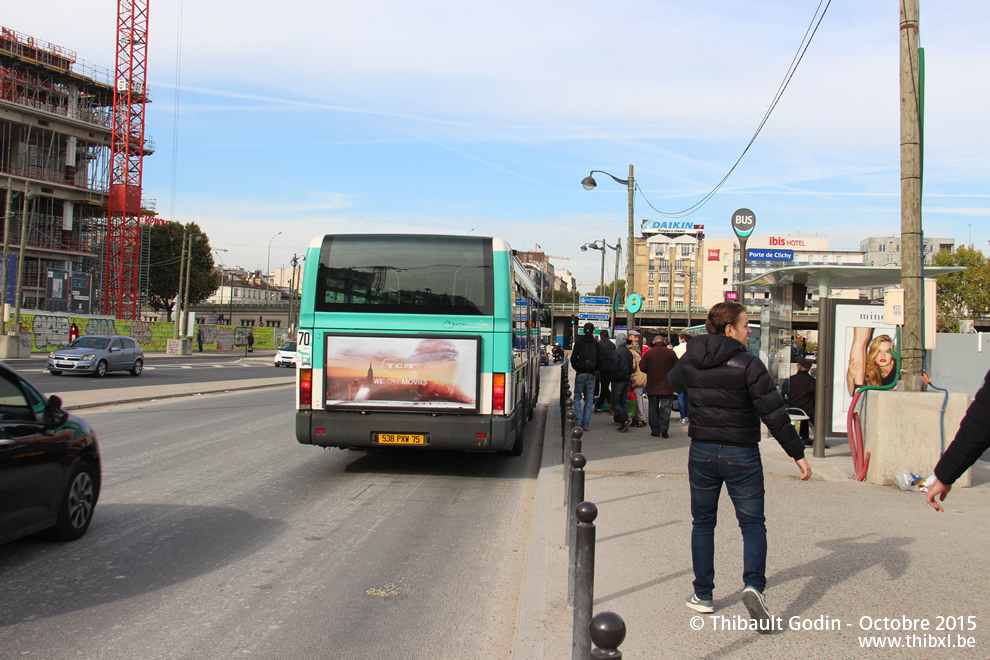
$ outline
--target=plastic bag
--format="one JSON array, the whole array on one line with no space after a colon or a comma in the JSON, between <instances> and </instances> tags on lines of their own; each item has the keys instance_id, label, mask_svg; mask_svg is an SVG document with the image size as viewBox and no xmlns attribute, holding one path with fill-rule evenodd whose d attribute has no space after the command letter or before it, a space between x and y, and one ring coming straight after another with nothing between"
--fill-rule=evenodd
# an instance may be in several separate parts
<instances>
[{"instance_id":1,"label":"plastic bag","mask_svg":"<svg viewBox=\"0 0 990 660\"><path fill-rule=\"evenodd\" d=\"M925 485L925 480L921 477L910 472L907 467L901 466L897 471L895 475L895 482L901 490L919 491L926 490Z\"/></svg>"}]
</instances>

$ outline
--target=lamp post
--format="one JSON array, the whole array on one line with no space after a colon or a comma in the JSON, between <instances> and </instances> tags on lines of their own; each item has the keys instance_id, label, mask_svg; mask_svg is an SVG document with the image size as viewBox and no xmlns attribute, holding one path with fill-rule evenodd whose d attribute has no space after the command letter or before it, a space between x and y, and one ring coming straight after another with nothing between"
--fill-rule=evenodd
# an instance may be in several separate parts
<instances>
[{"instance_id":1,"label":"lamp post","mask_svg":"<svg viewBox=\"0 0 990 660\"><path fill-rule=\"evenodd\" d=\"M223 292L223 277L225 269L225 262L219 252L227 252L227 249L214 249L214 252L221 261L222 269L221 269L220 292L219 308L222 314Z\"/></svg>"},{"instance_id":2,"label":"lamp post","mask_svg":"<svg viewBox=\"0 0 990 660\"><path fill-rule=\"evenodd\" d=\"M11 200L13 188L13 182L11 177L7 178L7 189L5 197L5 211L4 215L2 264L0 272L0 294L2 302L0 307L3 311L2 320L5 323L8 317L7 312L7 297L8 259L10 231Z\"/></svg>"},{"instance_id":3,"label":"lamp post","mask_svg":"<svg viewBox=\"0 0 990 660\"><path fill-rule=\"evenodd\" d=\"M268 247L268 257L266 269L266 303L270 303L270 253L272 242L274 238L283 233L279 231L270 239Z\"/></svg>"},{"instance_id":4,"label":"lamp post","mask_svg":"<svg viewBox=\"0 0 990 660\"><path fill-rule=\"evenodd\" d=\"M183 313L181 328L184 336L189 334L189 329L187 325L188 321L186 317L186 312L189 302L189 291L191 276L191 265L192 247L193 241L200 242L205 240L202 235L192 235L190 234L188 238L188 246L186 252L185 284L182 309Z\"/></svg>"},{"instance_id":5,"label":"lamp post","mask_svg":"<svg viewBox=\"0 0 990 660\"><path fill-rule=\"evenodd\" d=\"M587 177L583 179L581 183L585 190L592 190L598 185L592 175L597 172L607 175L618 183L627 186L628 192L628 225L626 283L626 298L633 293L634 283L635 256L634 213L634 199L635 189L634 168L630 163L628 179L624 180L604 171L598 170L592 170ZM632 330L635 326L635 313L627 311L627 327Z\"/></svg>"},{"instance_id":6,"label":"lamp post","mask_svg":"<svg viewBox=\"0 0 990 660\"><path fill-rule=\"evenodd\" d=\"M11 335L19 336L20 332L20 322L21 300L23 282L24 266L24 258L27 234L28 202L36 196L30 192L30 184L26 182L25 187L22 214L22 219L19 252L17 267L16 284L14 304L14 323Z\"/></svg>"},{"instance_id":7,"label":"lamp post","mask_svg":"<svg viewBox=\"0 0 990 660\"><path fill-rule=\"evenodd\" d=\"M618 294L617 287L618 265L619 254L621 246L621 239L617 239L616 246L608 245L606 241L603 237L599 246L598 241L587 243L580 247L581 251L585 253L588 249L601 250L601 264L600 285L599 290L603 296L605 292L604 283L605 253L607 248L616 252L616 273L613 285L613 296L612 305L610 305L610 321L614 321L615 304L615 300ZM612 328L614 331L614 322L612 322Z\"/></svg>"}]
</instances>

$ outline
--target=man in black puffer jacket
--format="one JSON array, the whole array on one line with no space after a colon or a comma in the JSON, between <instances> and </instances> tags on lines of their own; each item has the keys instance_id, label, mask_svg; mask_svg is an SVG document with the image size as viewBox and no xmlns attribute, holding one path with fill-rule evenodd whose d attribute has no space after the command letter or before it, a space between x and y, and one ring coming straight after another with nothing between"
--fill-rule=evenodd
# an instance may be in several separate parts
<instances>
[{"instance_id":1,"label":"man in black puffer jacket","mask_svg":"<svg viewBox=\"0 0 990 660\"><path fill-rule=\"evenodd\" d=\"M691 541L695 591L687 600L688 607L702 613L713 613L714 561L714 535L719 495L724 482L732 500L743 536L744 552L744 580L743 601L761 633L774 632L773 619L768 611L763 593L766 585L766 538L763 473L758 444L761 436L761 418L786 453L795 459L804 481L811 477L811 470L804 456L804 446L790 422L786 407L760 358L745 350L750 331L748 317L743 304L724 302L711 307L706 324L707 335L697 336L689 342L684 355L667 375L668 383L674 391L688 390L690 414L689 429L691 444L689 456L689 475L693 523Z\"/></svg>"}]
</instances>

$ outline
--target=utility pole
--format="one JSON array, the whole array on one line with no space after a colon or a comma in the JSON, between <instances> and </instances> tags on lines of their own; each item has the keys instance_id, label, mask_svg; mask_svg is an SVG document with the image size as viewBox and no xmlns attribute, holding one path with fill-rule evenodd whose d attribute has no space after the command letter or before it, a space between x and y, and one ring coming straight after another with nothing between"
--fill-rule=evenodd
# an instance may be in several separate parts
<instances>
[{"instance_id":1,"label":"utility pole","mask_svg":"<svg viewBox=\"0 0 990 660\"><path fill-rule=\"evenodd\" d=\"M1 319L5 323L7 319L7 291L9 239L10 220L12 189L13 185L11 177L8 176L5 206L3 247L2 258L2 274L0 274L0 293L2 304L0 307L3 311Z\"/></svg>"},{"instance_id":2,"label":"utility pole","mask_svg":"<svg viewBox=\"0 0 990 660\"><path fill-rule=\"evenodd\" d=\"M612 295L611 316L610 320L611 326L611 330L613 338L615 334L616 316L618 301L618 282L619 266L621 251L621 238L617 238L616 244L615 265L615 273L612 288Z\"/></svg>"},{"instance_id":3,"label":"utility pole","mask_svg":"<svg viewBox=\"0 0 990 660\"><path fill-rule=\"evenodd\" d=\"M905 391L919 392L924 390L923 372L923 283L922 274L921 163L922 141L920 118L922 101L920 84L919 43L919 0L900 0L900 58L901 196L902 286L904 290L904 320L901 368Z\"/></svg>"},{"instance_id":4,"label":"utility pole","mask_svg":"<svg viewBox=\"0 0 990 660\"><path fill-rule=\"evenodd\" d=\"M181 238L180 270L177 290L174 307L174 318L173 339L178 339L180 335L180 320L182 312L182 288L184 277L186 242L186 232L184 228Z\"/></svg>"},{"instance_id":5,"label":"utility pole","mask_svg":"<svg viewBox=\"0 0 990 660\"><path fill-rule=\"evenodd\" d=\"M675 272L674 268L676 252L676 247L670 247L668 253L668 298L667 302L668 314L668 338L672 331L672 314L674 287Z\"/></svg>"},{"instance_id":6,"label":"utility pole","mask_svg":"<svg viewBox=\"0 0 990 660\"><path fill-rule=\"evenodd\" d=\"M190 330L188 327L188 320L187 311L189 303L189 292L191 276L191 260L192 246L194 238L198 241L203 239L199 236L193 236L191 233L188 240L188 247L186 252L185 287L183 301L183 308L182 327L183 336L190 336Z\"/></svg>"},{"instance_id":7,"label":"utility pole","mask_svg":"<svg viewBox=\"0 0 990 660\"><path fill-rule=\"evenodd\" d=\"M21 302L24 268L24 260L27 232L28 204L31 197L29 183L25 183L20 242L17 269L16 284L14 304L14 322L12 334L16 336L20 334L20 320Z\"/></svg>"},{"instance_id":8,"label":"utility pole","mask_svg":"<svg viewBox=\"0 0 990 660\"><path fill-rule=\"evenodd\" d=\"M635 292L634 282L635 268L635 246L634 223L634 205L635 191L634 168L630 163L627 183L628 189L628 223L627 256L626 299ZM635 313L627 310L627 329L631 330L635 329Z\"/></svg>"}]
</instances>

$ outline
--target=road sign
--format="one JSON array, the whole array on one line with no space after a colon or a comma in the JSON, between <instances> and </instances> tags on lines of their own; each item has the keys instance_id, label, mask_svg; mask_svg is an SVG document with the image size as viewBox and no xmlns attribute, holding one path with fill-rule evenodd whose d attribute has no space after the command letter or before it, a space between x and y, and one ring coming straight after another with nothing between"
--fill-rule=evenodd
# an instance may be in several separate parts
<instances>
[{"instance_id":1,"label":"road sign","mask_svg":"<svg viewBox=\"0 0 990 660\"><path fill-rule=\"evenodd\" d=\"M609 321L609 314L601 314L579 313L579 319L584 320L600 320Z\"/></svg>"},{"instance_id":2,"label":"road sign","mask_svg":"<svg viewBox=\"0 0 990 660\"><path fill-rule=\"evenodd\" d=\"M627 311L634 314L642 309L643 300L640 294L633 293L627 298L626 305Z\"/></svg>"},{"instance_id":3,"label":"road sign","mask_svg":"<svg viewBox=\"0 0 990 660\"><path fill-rule=\"evenodd\" d=\"M749 248L746 255L748 260L785 261L794 261L794 250L775 249L773 248L765 249Z\"/></svg>"},{"instance_id":4,"label":"road sign","mask_svg":"<svg viewBox=\"0 0 990 660\"><path fill-rule=\"evenodd\" d=\"M604 305L608 306L610 303L610 297L606 296L579 296L579 303L583 305L585 304L594 305Z\"/></svg>"},{"instance_id":5,"label":"road sign","mask_svg":"<svg viewBox=\"0 0 990 660\"><path fill-rule=\"evenodd\" d=\"M756 225L755 214L750 210L746 208L740 208L733 213L732 218L732 228L736 235L741 238L748 238L754 230Z\"/></svg>"}]
</instances>

